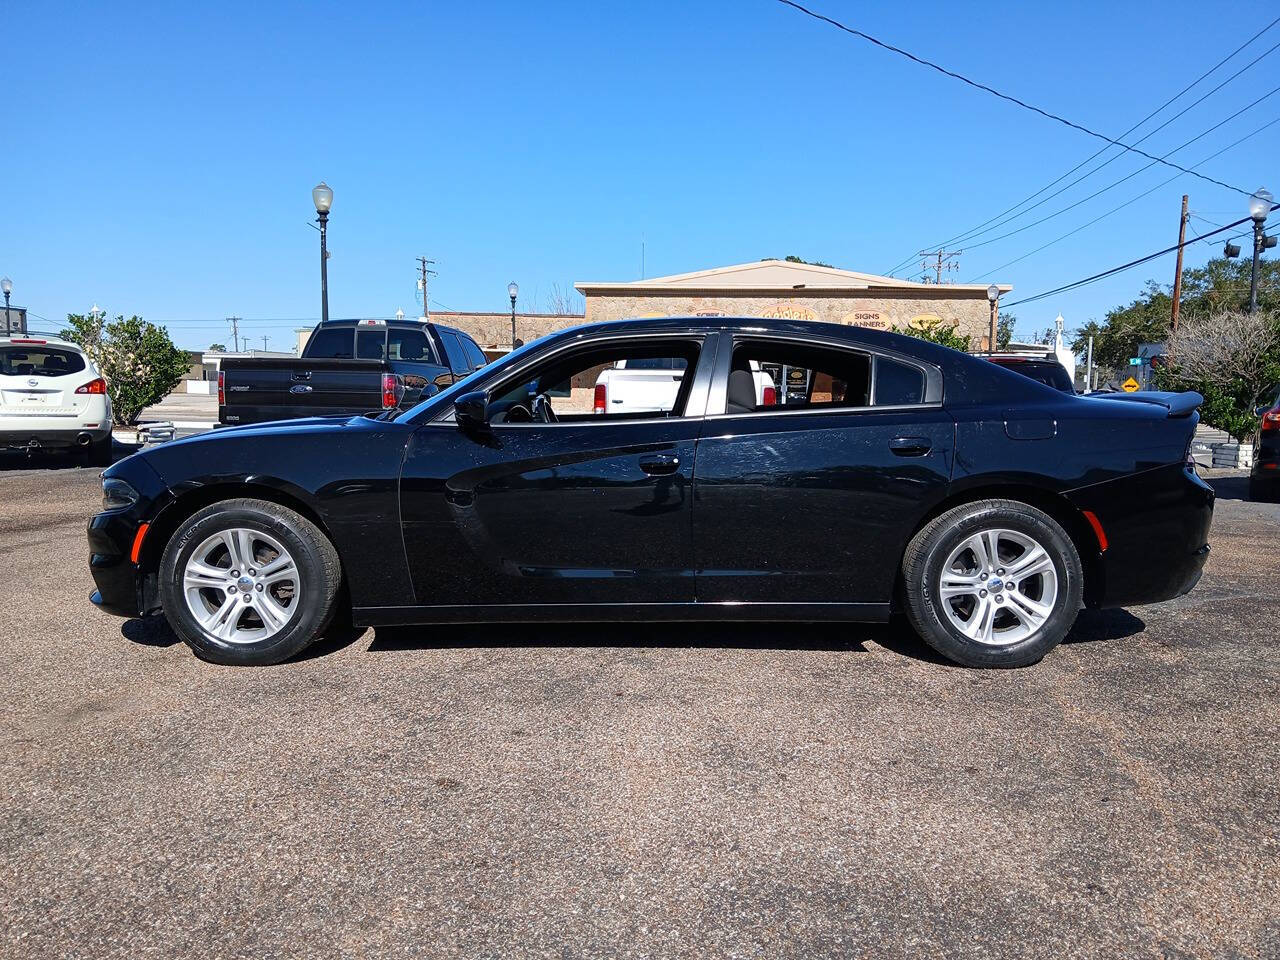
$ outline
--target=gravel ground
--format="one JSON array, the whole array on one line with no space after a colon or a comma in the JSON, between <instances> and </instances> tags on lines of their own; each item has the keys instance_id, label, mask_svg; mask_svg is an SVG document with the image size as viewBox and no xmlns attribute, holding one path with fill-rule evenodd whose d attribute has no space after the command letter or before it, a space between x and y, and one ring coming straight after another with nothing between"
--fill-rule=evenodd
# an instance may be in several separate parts
<instances>
[{"instance_id":1,"label":"gravel ground","mask_svg":"<svg viewBox=\"0 0 1280 960\"><path fill-rule=\"evenodd\" d=\"M17 957L545 956L550 957L1089 956L1280 957L1279 639L1277 635L1280 506L1245 503L1243 478L1223 477L1207 577L1190 597L1159 606L1083 615L1067 642L1036 668L984 673L941 664L902 628L788 625L378 629L278 668L237 670L201 664L157 621L121 621L91 609L83 525L99 497L93 469L28 470L19 462L0 472L4 617L0 642L0 956Z\"/></svg>"}]
</instances>

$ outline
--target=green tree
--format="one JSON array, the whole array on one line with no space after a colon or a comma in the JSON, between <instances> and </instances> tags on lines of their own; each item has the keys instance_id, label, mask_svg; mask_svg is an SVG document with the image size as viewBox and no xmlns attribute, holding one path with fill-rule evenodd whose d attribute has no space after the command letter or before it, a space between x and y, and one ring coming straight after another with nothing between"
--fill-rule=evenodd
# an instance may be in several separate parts
<instances>
[{"instance_id":1,"label":"green tree","mask_svg":"<svg viewBox=\"0 0 1280 960\"><path fill-rule=\"evenodd\" d=\"M115 422L120 425L134 425L143 409L161 400L179 383L190 364L189 354L175 346L164 328L156 326L135 315L126 319L122 314L109 322L102 316L67 315L68 326L59 335L80 345L97 366L107 383Z\"/></svg>"},{"instance_id":2,"label":"green tree","mask_svg":"<svg viewBox=\"0 0 1280 960\"><path fill-rule=\"evenodd\" d=\"M211 352L225 352L226 348L224 344L220 343L212 343L207 349Z\"/></svg>"},{"instance_id":3,"label":"green tree","mask_svg":"<svg viewBox=\"0 0 1280 960\"><path fill-rule=\"evenodd\" d=\"M1076 330L1071 346L1078 353L1084 353L1090 336L1094 337L1094 361L1099 367L1120 370L1126 366L1130 357L1137 356L1138 344L1165 342L1169 336L1172 308L1172 286L1149 280L1142 294L1127 305L1109 310L1102 323L1092 320ZM1247 307L1252 260L1246 258L1228 259L1219 257L1210 260L1202 267L1184 270L1179 310L1181 318L1208 317ZM1263 311L1280 310L1280 261L1265 258L1259 265L1259 308Z\"/></svg>"},{"instance_id":4,"label":"green tree","mask_svg":"<svg viewBox=\"0 0 1280 960\"><path fill-rule=\"evenodd\" d=\"M1016 323L1016 316L1010 313L999 312L997 318L997 349L1002 350L1007 348L1012 339Z\"/></svg>"}]
</instances>

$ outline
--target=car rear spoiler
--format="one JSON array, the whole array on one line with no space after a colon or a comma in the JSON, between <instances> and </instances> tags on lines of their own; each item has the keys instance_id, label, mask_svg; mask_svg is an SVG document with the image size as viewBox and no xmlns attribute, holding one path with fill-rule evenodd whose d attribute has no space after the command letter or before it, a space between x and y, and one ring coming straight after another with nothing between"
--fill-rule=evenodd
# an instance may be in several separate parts
<instances>
[{"instance_id":1,"label":"car rear spoiler","mask_svg":"<svg viewBox=\"0 0 1280 960\"><path fill-rule=\"evenodd\" d=\"M1132 393L1097 393L1088 395L1088 399L1144 403L1160 406L1166 409L1168 418L1188 417L1204 403L1204 397L1197 392L1191 391L1177 392L1139 391Z\"/></svg>"}]
</instances>

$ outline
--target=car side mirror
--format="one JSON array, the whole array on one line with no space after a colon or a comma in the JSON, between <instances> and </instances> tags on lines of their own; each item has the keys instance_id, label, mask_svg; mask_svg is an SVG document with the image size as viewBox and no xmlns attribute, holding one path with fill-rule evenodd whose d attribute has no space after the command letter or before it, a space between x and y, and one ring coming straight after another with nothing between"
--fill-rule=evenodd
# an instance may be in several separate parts
<instances>
[{"instance_id":1,"label":"car side mirror","mask_svg":"<svg viewBox=\"0 0 1280 960\"><path fill-rule=\"evenodd\" d=\"M487 391L481 390L476 390L464 393L457 397L454 402L456 421L465 429L481 431L488 429L489 424L488 401Z\"/></svg>"}]
</instances>

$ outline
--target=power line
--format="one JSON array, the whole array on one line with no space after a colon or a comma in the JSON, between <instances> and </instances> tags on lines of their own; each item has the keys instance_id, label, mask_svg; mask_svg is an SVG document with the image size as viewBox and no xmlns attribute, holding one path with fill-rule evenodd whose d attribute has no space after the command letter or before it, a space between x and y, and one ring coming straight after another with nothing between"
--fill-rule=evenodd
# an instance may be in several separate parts
<instances>
[{"instance_id":1,"label":"power line","mask_svg":"<svg viewBox=\"0 0 1280 960\"><path fill-rule=\"evenodd\" d=\"M1057 178L993 217L947 240L935 245L940 247L949 245L978 234L981 229L995 223L1053 187L1100 156L1112 147L1108 144ZM1280 17L1277 17L1186 86L1125 131L1120 136L1125 137L1157 115L1215 72L1258 38L1280 23ZM1273 46L1192 104L1143 137L1142 142L1198 104L1275 50ZM887 272L891 274L913 260L915 256L907 256ZM1110 159L1107 163L1123 155L1123 151ZM1104 164L1090 172L1096 172Z\"/></svg>"},{"instance_id":2,"label":"power line","mask_svg":"<svg viewBox=\"0 0 1280 960\"><path fill-rule=\"evenodd\" d=\"M1122 147L1125 151L1132 152L1219 186L1250 196L1251 192L1186 168L1150 154L1049 111L1007 94L892 45L822 14L817 13L792 0L777 0L783 4L793 8L812 18L829 24L847 33L851 34L982 91L1113 145Z\"/></svg>"},{"instance_id":3,"label":"power line","mask_svg":"<svg viewBox=\"0 0 1280 960\"><path fill-rule=\"evenodd\" d=\"M1008 303L1007 308L1032 302L1078 288L1146 263L1175 251L1179 248L1234 228L1250 220L1249 216L1218 229L1137 259L1091 276L1038 294ZM1276 204L1271 207L1269 212L1280 208L1280 204Z\"/></svg>"},{"instance_id":4,"label":"power line","mask_svg":"<svg viewBox=\"0 0 1280 960\"><path fill-rule=\"evenodd\" d=\"M1176 174L1171 177L1068 232L1016 258L975 277L971 282L975 282L1028 258L1106 218L1178 179L1182 175ZM1280 116L1200 161L1196 166L1206 163L1274 125L1280 122Z\"/></svg>"},{"instance_id":5,"label":"power line","mask_svg":"<svg viewBox=\"0 0 1280 960\"><path fill-rule=\"evenodd\" d=\"M1037 220L1021 226L1001 235L976 243L966 245L966 252L1010 237L1046 222L1087 202L1142 173L1154 166L1154 162L1147 164L1116 180L1083 198ZM1165 156L1170 156L1182 150L1228 123L1280 91L1279 85L1245 107L1206 130L1169 151ZM1214 158L1225 151L1218 151L1210 159ZM1169 182L1183 174L1176 174ZM1192 170L1201 164L1194 164Z\"/></svg>"},{"instance_id":6,"label":"power line","mask_svg":"<svg viewBox=\"0 0 1280 960\"><path fill-rule=\"evenodd\" d=\"M1124 156L1124 153L1117 153L1100 164L1018 213L980 230L975 229L962 237L968 249L984 244L972 244L967 242L977 237L990 232L1023 216L1103 169L1114 161ZM1169 125L1249 68L1266 56L1280 48L1280 43L1277 43L1257 58L1222 83L1146 134L1135 143L1141 143ZM1278 87L1210 128L1197 136L1164 154L1163 159L1171 156L1217 129L1280 90ZM1151 162L1111 185L1116 185L1153 166L1155 162ZM1095 157L1110 148L1105 146ZM1096 193L1084 199L1091 199ZM982 243L995 242L991 240Z\"/></svg>"}]
</instances>

